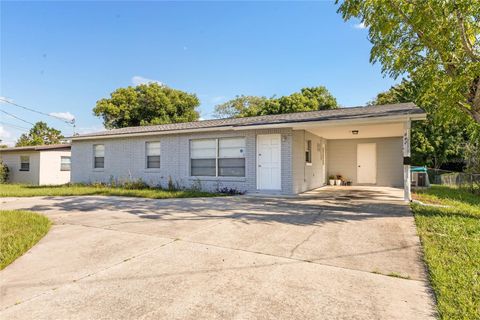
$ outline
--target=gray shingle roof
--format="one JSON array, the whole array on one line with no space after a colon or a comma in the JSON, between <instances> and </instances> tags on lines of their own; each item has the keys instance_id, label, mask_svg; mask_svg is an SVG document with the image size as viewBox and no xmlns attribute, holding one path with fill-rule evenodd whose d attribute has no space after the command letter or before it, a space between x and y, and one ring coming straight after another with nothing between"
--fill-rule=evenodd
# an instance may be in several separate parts
<instances>
[{"instance_id":1,"label":"gray shingle roof","mask_svg":"<svg viewBox=\"0 0 480 320\"><path fill-rule=\"evenodd\" d=\"M0 148L0 154L1 152L20 151L36 151L51 150L66 149L70 150L71 146L70 144L55 144L51 145L47 145L31 146L18 147Z\"/></svg>"},{"instance_id":2,"label":"gray shingle roof","mask_svg":"<svg viewBox=\"0 0 480 320\"><path fill-rule=\"evenodd\" d=\"M424 114L425 112L412 103L402 103L398 104L382 105L358 107L343 108L328 110L314 111L284 114L237 118L216 119L182 123L147 126L128 127L80 135L72 138L83 137L89 137L106 136L128 134L137 134L154 132L175 131L212 128L231 126L232 127L246 127L256 125L262 125L288 123L319 121L359 119L404 115Z\"/></svg>"}]
</instances>

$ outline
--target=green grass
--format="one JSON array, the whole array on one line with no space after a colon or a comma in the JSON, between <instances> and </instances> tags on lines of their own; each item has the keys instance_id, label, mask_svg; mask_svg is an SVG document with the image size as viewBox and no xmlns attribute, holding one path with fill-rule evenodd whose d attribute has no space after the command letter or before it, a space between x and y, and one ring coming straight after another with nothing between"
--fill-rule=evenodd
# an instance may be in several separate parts
<instances>
[{"instance_id":1,"label":"green grass","mask_svg":"<svg viewBox=\"0 0 480 320\"><path fill-rule=\"evenodd\" d=\"M47 217L28 211L17 211L19 210L8 211L0 210L0 271L8 265L38 242L48 231L51 224Z\"/></svg>"},{"instance_id":2,"label":"green grass","mask_svg":"<svg viewBox=\"0 0 480 320\"><path fill-rule=\"evenodd\" d=\"M140 197L157 199L174 198L206 197L219 196L219 194L193 190L182 190L172 191L155 188L128 189L119 187L111 187L100 185L72 185L50 186L37 186L17 184L0 184L0 197L21 197L44 196L70 196L93 195L118 196Z\"/></svg>"},{"instance_id":3,"label":"green grass","mask_svg":"<svg viewBox=\"0 0 480 320\"><path fill-rule=\"evenodd\" d=\"M429 189L418 191L414 194L414 198L425 203L450 206L448 208L427 206L412 204L414 214L418 232L424 249L425 258L429 271L430 280L436 296L439 314L441 319L480 319L480 197L461 189L443 186L433 186Z\"/></svg>"}]
</instances>

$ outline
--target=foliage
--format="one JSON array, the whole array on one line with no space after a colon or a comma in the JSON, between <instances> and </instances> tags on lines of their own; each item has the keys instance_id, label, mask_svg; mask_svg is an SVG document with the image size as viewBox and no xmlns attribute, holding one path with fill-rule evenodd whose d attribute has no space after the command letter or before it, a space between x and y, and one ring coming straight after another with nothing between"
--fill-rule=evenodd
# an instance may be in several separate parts
<instances>
[{"instance_id":1,"label":"foliage","mask_svg":"<svg viewBox=\"0 0 480 320\"><path fill-rule=\"evenodd\" d=\"M401 83L378 95L370 104L385 104L394 103L413 102L422 107L427 113L427 120L413 122L412 127L412 160L414 164L421 165L426 165L430 167L439 168L447 162L465 162L463 146L467 143L473 134L472 129L474 124L472 120L463 114L459 114L454 118L446 117L435 108L438 103L438 99L422 100L419 93L420 89L418 85L412 81L408 81L404 79Z\"/></svg>"},{"instance_id":2,"label":"foliage","mask_svg":"<svg viewBox=\"0 0 480 320\"><path fill-rule=\"evenodd\" d=\"M14 210L12 211L0 211L0 271L28 250L35 244L49 231L51 223L47 217L28 211L20 211Z\"/></svg>"},{"instance_id":3,"label":"foliage","mask_svg":"<svg viewBox=\"0 0 480 320\"><path fill-rule=\"evenodd\" d=\"M241 191L235 188L224 187L222 188L218 188L217 192L222 194L229 195L241 195L245 194L245 191Z\"/></svg>"},{"instance_id":4,"label":"foliage","mask_svg":"<svg viewBox=\"0 0 480 320\"><path fill-rule=\"evenodd\" d=\"M48 126L47 123L41 121L34 124L34 125L27 134L22 134L19 138L16 143L16 147L29 146L44 145L59 144L64 137L63 136L60 131Z\"/></svg>"},{"instance_id":5,"label":"foliage","mask_svg":"<svg viewBox=\"0 0 480 320\"><path fill-rule=\"evenodd\" d=\"M96 183L92 184L71 184L56 186L37 186L17 184L4 184L0 185L0 197L22 197L45 196L75 196L92 195L121 196L159 199L176 198L210 197L217 196L220 194L194 190L165 190L160 188L152 187L144 188L143 186L139 189L128 189L119 185L113 186L102 183Z\"/></svg>"},{"instance_id":6,"label":"foliage","mask_svg":"<svg viewBox=\"0 0 480 320\"><path fill-rule=\"evenodd\" d=\"M8 181L9 173L9 169L7 165L0 160L0 184L6 183Z\"/></svg>"},{"instance_id":7,"label":"foliage","mask_svg":"<svg viewBox=\"0 0 480 320\"><path fill-rule=\"evenodd\" d=\"M456 118L461 111L480 124L480 24L480 6L474 1L467 0L449 1L412 1L402 0L394 1L372 0L361 1L357 0L336 0L340 5L338 10L345 20L359 18L369 30L369 39L373 45L370 58L372 63L381 62L383 74L395 77L406 75L420 87L419 95L422 100L436 99L438 103L433 106L450 118Z\"/></svg>"},{"instance_id":8,"label":"foliage","mask_svg":"<svg viewBox=\"0 0 480 320\"><path fill-rule=\"evenodd\" d=\"M105 98L98 101L93 111L94 115L102 117L104 122L104 126L109 129L133 126L138 126L164 124L195 121L200 117L196 109L200 103L196 95L188 93L155 83L149 83L147 84L141 84L135 87L120 88L111 93L110 98Z\"/></svg>"},{"instance_id":9,"label":"foliage","mask_svg":"<svg viewBox=\"0 0 480 320\"><path fill-rule=\"evenodd\" d=\"M425 206L417 204L412 204L413 211L417 228L424 250L426 262L428 266L429 277L436 296L440 319L480 319L480 285L478 271L480 267L480 210L480 197L462 189L440 186L432 186L432 188L420 191L412 196L426 203L443 205L448 207Z\"/></svg>"},{"instance_id":10,"label":"foliage","mask_svg":"<svg viewBox=\"0 0 480 320\"><path fill-rule=\"evenodd\" d=\"M463 149L466 162L466 171L472 173L476 173L480 174L480 130L477 129L474 133L471 139L467 142L465 144Z\"/></svg>"},{"instance_id":11,"label":"foliage","mask_svg":"<svg viewBox=\"0 0 480 320\"><path fill-rule=\"evenodd\" d=\"M260 109L264 108L268 100L266 97L248 96L241 95L235 97L235 98L224 103L220 104L215 107L214 116L217 118L222 118L243 117L249 114L256 114Z\"/></svg>"},{"instance_id":12,"label":"foliage","mask_svg":"<svg viewBox=\"0 0 480 320\"><path fill-rule=\"evenodd\" d=\"M218 117L240 117L288 113L332 109L338 108L338 104L334 96L323 86L317 86L319 87L302 88L300 92L294 93L288 96L283 96L279 98L274 97L270 98L250 96L238 96L233 99L215 107L215 115Z\"/></svg>"}]
</instances>

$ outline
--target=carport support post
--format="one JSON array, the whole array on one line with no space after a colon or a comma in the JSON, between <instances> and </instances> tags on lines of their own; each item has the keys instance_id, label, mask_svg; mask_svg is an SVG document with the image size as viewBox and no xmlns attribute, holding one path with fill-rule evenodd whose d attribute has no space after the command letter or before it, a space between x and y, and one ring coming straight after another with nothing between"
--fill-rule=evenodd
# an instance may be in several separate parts
<instances>
[{"instance_id":1,"label":"carport support post","mask_svg":"<svg viewBox=\"0 0 480 320\"><path fill-rule=\"evenodd\" d=\"M411 151L410 144L410 140L411 122L409 118L404 124L403 145L403 153L404 175L404 200L409 202L411 199L411 184L410 163Z\"/></svg>"}]
</instances>

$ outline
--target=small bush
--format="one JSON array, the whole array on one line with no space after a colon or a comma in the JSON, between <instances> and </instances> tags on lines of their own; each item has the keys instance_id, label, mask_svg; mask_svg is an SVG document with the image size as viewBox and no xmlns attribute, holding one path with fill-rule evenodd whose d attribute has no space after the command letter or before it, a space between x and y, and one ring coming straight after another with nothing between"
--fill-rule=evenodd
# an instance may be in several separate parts
<instances>
[{"instance_id":1,"label":"small bush","mask_svg":"<svg viewBox=\"0 0 480 320\"><path fill-rule=\"evenodd\" d=\"M1 160L0 163L0 184L6 183L8 181L9 173L9 169L6 164L4 164Z\"/></svg>"},{"instance_id":2,"label":"small bush","mask_svg":"<svg viewBox=\"0 0 480 320\"><path fill-rule=\"evenodd\" d=\"M246 192L238 190L234 188L222 187L224 188L221 188L217 189L217 192L222 194L231 195L242 195Z\"/></svg>"},{"instance_id":3,"label":"small bush","mask_svg":"<svg viewBox=\"0 0 480 320\"><path fill-rule=\"evenodd\" d=\"M137 179L139 180L132 180L126 181L119 185L119 187L126 189L137 189L141 190L142 189L149 189L150 187L148 184L141 179Z\"/></svg>"}]
</instances>

